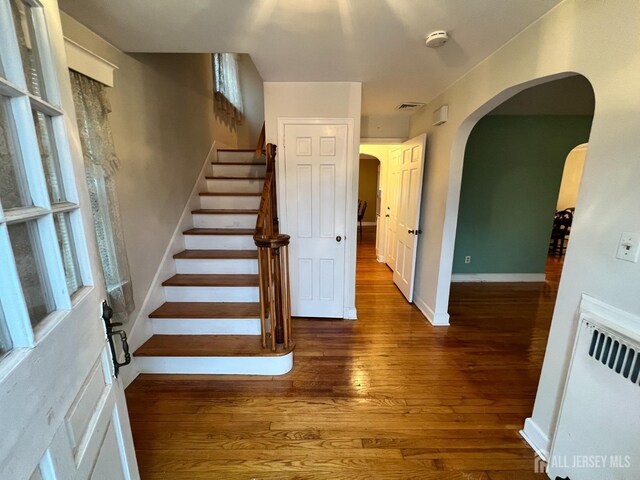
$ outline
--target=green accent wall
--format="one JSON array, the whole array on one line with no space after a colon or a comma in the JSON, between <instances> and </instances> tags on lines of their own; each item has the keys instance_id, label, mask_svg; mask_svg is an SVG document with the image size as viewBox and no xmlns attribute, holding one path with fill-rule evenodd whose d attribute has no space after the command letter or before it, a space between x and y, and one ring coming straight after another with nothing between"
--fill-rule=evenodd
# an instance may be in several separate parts
<instances>
[{"instance_id":1,"label":"green accent wall","mask_svg":"<svg viewBox=\"0 0 640 480\"><path fill-rule=\"evenodd\" d=\"M588 142L593 116L495 115L482 118L471 133L466 147L453 267L453 273L544 273L549 239L566 156L577 145ZM471 256L471 264L464 264L465 256Z\"/></svg>"}]
</instances>

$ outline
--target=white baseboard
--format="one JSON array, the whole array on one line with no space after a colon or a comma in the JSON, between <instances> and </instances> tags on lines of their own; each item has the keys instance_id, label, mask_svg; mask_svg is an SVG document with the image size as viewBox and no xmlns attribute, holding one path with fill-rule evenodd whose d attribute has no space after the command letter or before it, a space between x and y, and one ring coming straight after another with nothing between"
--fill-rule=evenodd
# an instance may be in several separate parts
<instances>
[{"instance_id":1,"label":"white baseboard","mask_svg":"<svg viewBox=\"0 0 640 480\"><path fill-rule=\"evenodd\" d=\"M357 320L357 311L355 306L353 307L345 307L344 310L343 318L347 320Z\"/></svg>"},{"instance_id":2,"label":"white baseboard","mask_svg":"<svg viewBox=\"0 0 640 480\"><path fill-rule=\"evenodd\" d=\"M377 257L377 261L380 263L385 263L385 256L383 255L378 255Z\"/></svg>"},{"instance_id":3,"label":"white baseboard","mask_svg":"<svg viewBox=\"0 0 640 480\"><path fill-rule=\"evenodd\" d=\"M414 296L413 302L421 312L433 326L449 326L449 314L445 312L446 313L435 313L431 307L425 302L421 298Z\"/></svg>"},{"instance_id":4,"label":"white baseboard","mask_svg":"<svg viewBox=\"0 0 640 480\"><path fill-rule=\"evenodd\" d=\"M532 418L527 418L523 429L519 432L526 442L530 445L537 455L545 461L547 461L549 457L550 442L548 437L533 420Z\"/></svg>"},{"instance_id":5,"label":"white baseboard","mask_svg":"<svg viewBox=\"0 0 640 480\"><path fill-rule=\"evenodd\" d=\"M148 340L154 334L149 314L165 302L165 297L162 282L176 273L173 255L185 249L184 239L182 232L192 226L191 211L195 208L199 208L199 193L206 185L206 177L207 168L217 150L216 140L214 141L203 163L201 170L162 258L137 316L128 335L130 349L132 353ZM136 374L131 378L131 382L135 378Z\"/></svg>"},{"instance_id":6,"label":"white baseboard","mask_svg":"<svg viewBox=\"0 0 640 480\"><path fill-rule=\"evenodd\" d=\"M547 276L543 273L476 273L474 274L452 274L451 282L455 282L545 282Z\"/></svg>"}]
</instances>

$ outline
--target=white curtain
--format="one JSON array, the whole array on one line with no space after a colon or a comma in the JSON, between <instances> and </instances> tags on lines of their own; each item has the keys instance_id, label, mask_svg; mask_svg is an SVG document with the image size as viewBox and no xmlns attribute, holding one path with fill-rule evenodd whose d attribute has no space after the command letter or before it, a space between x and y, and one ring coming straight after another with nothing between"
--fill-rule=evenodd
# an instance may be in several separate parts
<instances>
[{"instance_id":1,"label":"white curtain","mask_svg":"<svg viewBox=\"0 0 640 480\"><path fill-rule=\"evenodd\" d=\"M129 266L115 185L115 175L119 167L119 160L115 152L108 115L111 111L110 104L106 95L106 87L100 83L74 71L70 71L71 80L78 125L83 152L86 174L93 216L93 221L110 305L114 312L114 321L126 322L130 313L134 310L133 293Z\"/></svg>"},{"instance_id":2,"label":"white curtain","mask_svg":"<svg viewBox=\"0 0 640 480\"><path fill-rule=\"evenodd\" d=\"M234 126L242 123L243 107L238 65L238 55L230 53L214 53L213 58L214 92L215 108L216 114L230 126Z\"/></svg>"}]
</instances>

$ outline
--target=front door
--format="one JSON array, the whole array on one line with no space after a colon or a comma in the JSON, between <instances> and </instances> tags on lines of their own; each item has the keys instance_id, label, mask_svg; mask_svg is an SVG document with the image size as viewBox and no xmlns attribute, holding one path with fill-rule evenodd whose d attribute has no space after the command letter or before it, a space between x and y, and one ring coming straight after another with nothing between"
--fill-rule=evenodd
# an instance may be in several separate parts
<instances>
[{"instance_id":1,"label":"front door","mask_svg":"<svg viewBox=\"0 0 640 480\"><path fill-rule=\"evenodd\" d=\"M115 377L101 317L101 301L106 297L96 251L82 157L76 124L57 4L54 0L0 0L0 465L0 479L139 479L122 384Z\"/></svg>"},{"instance_id":2,"label":"front door","mask_svg":"<svg viewBox=\"0 0 640 480\"><path fill-rule=\"evenodd\" d=\"M322 125L284 124L284 146L285 186L286 232L291 235L290 252L291 306L293 316L342 318L344 313L345 237L346 225L346 186L348 125Z\"/></svg>"},{"instance_id":3,"label":"front door","mask_svg":"<svg viewBox=\"0 0 640 480\"><path fill-rule=\"evenodd\" d=\"M409 302L412 302L415 273L416 254L418 237L421 232L420 227L420 209L422 186L423 169L426 141L425 133L402 144L401 153L399 160L399 164L396 168L397 180L396 184L398 191L396 195L397 201L397 223L395 241L395 265L393 275L394 282Z\"/></svg>"}]
</instances>

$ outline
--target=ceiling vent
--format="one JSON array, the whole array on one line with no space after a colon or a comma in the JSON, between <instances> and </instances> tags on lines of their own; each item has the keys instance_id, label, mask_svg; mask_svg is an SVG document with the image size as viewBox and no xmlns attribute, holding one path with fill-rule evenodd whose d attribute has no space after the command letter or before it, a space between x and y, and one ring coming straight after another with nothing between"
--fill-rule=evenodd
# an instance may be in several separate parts
<instances>
[{"instance_id":1,"label":"ceiling vent","mask_svg":"<svg viewBox=\"0 0 640 480\"><path fill-rule=\"evenodd\" d=\"M398 111L409 112L418 110L425 106L425 103L413 102L404 102L395 107L395 110Z\"/></svg>"}]
</instances>

